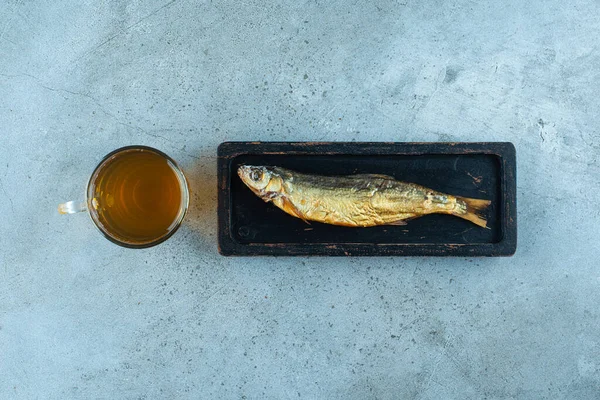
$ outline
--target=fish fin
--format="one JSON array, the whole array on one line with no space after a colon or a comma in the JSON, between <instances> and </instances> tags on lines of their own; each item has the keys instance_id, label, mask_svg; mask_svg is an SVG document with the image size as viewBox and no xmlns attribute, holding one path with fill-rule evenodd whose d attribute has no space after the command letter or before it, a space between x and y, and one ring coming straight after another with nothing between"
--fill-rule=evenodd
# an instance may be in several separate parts
<instances>
[{"instance_id":1,"label":"fish fin","mask_svg":"<svg viewBox=\"0 0 600 400\"><path fill-rule=\"evenodd\" d=\"M454 213L454 215L469 221L481 227L490 229L487 226L487 221L485 215L486 208L491 204L490 200L467 198L456 196L457 199L464 202L466 205L466 213Z\"/></svg>"},{"instance_id":2,"label":"fish fin","mask_svg":"<svg viewBox=\"0 0 600 400\"><path fill-rule=\"evenodd\" d=\"M285 212L302 220L306 223L306 224L311 225L301 212L295 207L291 201L284 197L282 197L282 208Z\"/></svg>"},{"instance_id":3,"label":"fish fin","mask_svg":"<svg viewBox=\"0 0 600 400\"><path fill-rule=\"evenodd\" d=\"M397 226L402 226L407 225L407 224L406 220L396 220L398 221L393 221L386 224L386 225Z\"/></svg>"},{"instance_id":4,"label":"fish fin","mask_svg":"<svg viewBox=\"0 0 600 400\"><path fill-rule=\"evenodd\" d=\"M383 179L394 180L396 179L392 176L387 175L383 174L354 174L356 175L351 175L347 176L347 178L360 179Z\"/></svg>"},{"instance_id":5,"label":"fish fin","mask_svg":"<svg viewBox=\"0 0 600 400\"><path fill-rule=\"evenodd\" d=\"M386 224L387 225L402 226L407 225L407 222L416 218L418 218L422 215L409 214L405 214L409 216L407 216L399 220Z\"/></svg>"}]
</instances>

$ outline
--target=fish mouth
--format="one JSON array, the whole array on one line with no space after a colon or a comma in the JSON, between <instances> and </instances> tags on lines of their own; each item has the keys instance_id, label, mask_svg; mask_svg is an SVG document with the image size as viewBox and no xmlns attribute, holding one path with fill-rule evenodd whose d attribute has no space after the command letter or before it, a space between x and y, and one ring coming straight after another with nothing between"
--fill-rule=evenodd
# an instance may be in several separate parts
<instances>
[{"instance_id":1,"label":"fish mouth","mask_svg":"<svg viewBox=\"0 0 600 400\"><path fill-rule=\"evenodd\" d=\"M240 167L239 165L237 172L241 179L242 178L250 171L250 166L246 165L242 165Z\"/></svg>"},{"instance_id":2,"label":"fish mouth","mask_svg":"<svg viewBox=\"0 0 600 400\"><path fill-rule=\"evenodd\" d=\"M246 185L252 189L253 189L252 186L251 182L250 175L254 166L246 165L242 165L237 168L237 173L240 178Z\"/></svg>"},{"instance_id":3,"label":"fish mouth","mask_svg":"<svg viewBox=\"0 0 600 400\"><path fill-rule=\"evenodd\" d=\"M266 168L260 166L243 164L239 166L237 171L239 176L241 177L245 175L248 176L251 171L256 169L258 170L262 170Z\"/></svg>"},{"instance_id":4,"label":"fish mouth","mask_svg":"<svg viewBox=\"0 0 600 400\"><path fill-rule=\"evenodd\" d=\"M242 165L238 167L237 171L238 175L242 181L245 185L247 187L254 193L258 196L262 198L262 192L251 184L252 181L250 180L249 175L251 172L253 168L257 168L256 166L248 165Z\"/></svg>"}]
</instances>

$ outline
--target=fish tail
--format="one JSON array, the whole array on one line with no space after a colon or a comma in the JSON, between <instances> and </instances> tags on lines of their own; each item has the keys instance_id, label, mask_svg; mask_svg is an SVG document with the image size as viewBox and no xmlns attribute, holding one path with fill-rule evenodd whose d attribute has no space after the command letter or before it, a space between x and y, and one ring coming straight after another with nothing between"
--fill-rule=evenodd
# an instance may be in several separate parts
<instances>
[{"instance_id":1,"label":"fish tail","mask_svg":"<svg viewBox=\"0 0 600 400\"><path fill-rule=\"evenodd\" d=\"M485 212L487 208L492 202L488 200L469 198L456 196L458 203L464 203L465 207L459 211L453 212L453 216L454 215L469 221L477 225L482 227L487 228L487 221L485 216Z\"/></svg>"}]
</instances>

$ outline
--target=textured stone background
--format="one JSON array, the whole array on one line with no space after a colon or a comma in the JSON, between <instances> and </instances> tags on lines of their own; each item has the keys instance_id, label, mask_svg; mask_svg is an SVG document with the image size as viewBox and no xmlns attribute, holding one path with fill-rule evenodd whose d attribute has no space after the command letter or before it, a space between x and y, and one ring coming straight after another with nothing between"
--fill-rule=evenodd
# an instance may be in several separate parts
<instances>
[{"instance_id":1,"label":"textured stone background","mask_svg":"<svg viewBox=\"0 0 600 400\"><path fill-rule=\"evenodd\" d=\"M600 247L599 243L600 139L600 3L591 0L557 1L287 1L4 1L0 14L0 399L160 398L338 399L588 399L600 397ZM216 250L216 146L224 140L513 141L518 151L519 249L512 259L390 258L223 258ZM143 251L124 250L103 239L85 215L59 216L55 206L61 201L81 198L85 182L99 159L111 150L127 144L145 144L162 149L182 164L193 188L192 208L184 227L165 244Z\"/></svg>"}]
</instances>

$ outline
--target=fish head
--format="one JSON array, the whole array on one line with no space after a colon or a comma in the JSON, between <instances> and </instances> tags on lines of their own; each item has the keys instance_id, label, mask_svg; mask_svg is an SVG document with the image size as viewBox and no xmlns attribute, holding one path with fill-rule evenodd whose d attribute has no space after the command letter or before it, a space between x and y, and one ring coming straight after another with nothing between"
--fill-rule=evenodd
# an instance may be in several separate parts
<instances>
[{"instance_id":1,"label":"fish head","mask_svg":"<svg viewBox=\"0 0 600 400\"><path fill-rule=\"evenodd\" d=\"M261 197L269 196L280 191L282 186L282 179L280 175L275 172L272 168L263 166L242 165L238 169L238 174L243 182L254 192Z\"/></svg>"}]
</instances>

